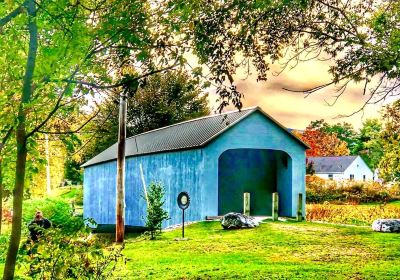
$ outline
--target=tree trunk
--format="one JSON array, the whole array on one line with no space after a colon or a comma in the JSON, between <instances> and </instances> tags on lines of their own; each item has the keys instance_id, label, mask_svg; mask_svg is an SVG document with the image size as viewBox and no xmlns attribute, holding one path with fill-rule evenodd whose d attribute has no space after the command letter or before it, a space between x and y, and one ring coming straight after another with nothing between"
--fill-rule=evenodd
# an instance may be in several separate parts
<instances>
[{"instance_id":1,"label":"tree trunk","mask_svg":"<svg viewBox=\"0 0 400 280\"><path fill-rule=\"evenodd\" d=\"M124 218L125 190L125 151L126 129L126 121L127 107L126 100L127 98L126 93L122 92L120 99L119 124L118 151L117 154L117 181L116 192L117 192L116 199L116 242L120 243L124 241L124 228L125 226L124 222Z\"/></svg>"},{"instance_id":2,"label":"tree trunk","mask_svg":"<svg viewBox=\"0 0 400 280\"><path fill-rule=\"evenodd\" d=\"M4 269L3 280L10 280L14 278L15 267L17 255L21 237L22 211L23 198L27 152L26 123L26 111L25 107L30 101L33 89L32 87L38 46L38 33L36 21L36 7L35 0L30 0L26 2L26 8L28 15L29 47L23 86L22 95L18 112L18 124L16 132L17 152L16 171L15 184L13 194L13 211L11 237L9 243L5 267Z\"/></svg>"},{"instance_id":3,"label":"tree trunk","mask_svg":"<svg viewBox=\"0 0 400 280\"><path fill-rule=\"evenodd\" d=\"M25 134L25 126L22 122L18 127L16 134L17 136L17 152L16 173L15 186L13 194L13 208L12 225L11 236L8 249L6 262L3 276L3 280L13 279L14 275L16 260L17 255L21 236L22 214L23 193L24 189L25 172L26 158L27 154Z\"/></svg>"}]
</instances>

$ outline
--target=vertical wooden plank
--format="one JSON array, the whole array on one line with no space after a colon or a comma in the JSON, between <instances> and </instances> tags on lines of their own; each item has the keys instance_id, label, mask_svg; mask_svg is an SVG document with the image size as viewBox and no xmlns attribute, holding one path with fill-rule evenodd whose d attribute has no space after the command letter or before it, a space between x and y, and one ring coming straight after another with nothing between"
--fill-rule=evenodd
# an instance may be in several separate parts
<instances>
[{"instance_id":1,"label":"vertical wooden plank","mask_svg":"<svg viewBox=\"0 0 400 280\"><path fill-rule=\"evenodd\" d=\"M249 216L250 216L250 193L247 192L243 194L244 200L243 214Z\"/></svg>"},{"instance_id":2,"label":"vertical wooden plank","mask_svg":"<svg viewBox=\"0 0 400 280\"><path fill-rule=\"evenodd\" d=\"M273 221L277 221L278 219L278 213L279 197L278 192L274 192L272 195L272 201L273 199L272 208L272 217Z\"/></svg>"},{"instance_id":3,"label":"vertical wooden plank","mask_svg":"<svg viewBox=\"0 0 400 280\"><path fill-rule=\"evenodd\" d=\"M304 194L300 193L298 195L297 213L297 221L301 222L303 219L303 213L302 209L303 203L303 195Z\"/></svg>"}]
</instances>

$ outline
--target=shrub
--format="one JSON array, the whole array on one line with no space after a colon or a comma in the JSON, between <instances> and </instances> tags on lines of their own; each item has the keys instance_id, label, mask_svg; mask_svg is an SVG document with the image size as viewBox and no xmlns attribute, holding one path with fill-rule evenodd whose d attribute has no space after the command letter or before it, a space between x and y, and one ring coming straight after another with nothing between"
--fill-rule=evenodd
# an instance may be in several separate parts
<instances>
[{"instance_id":1,"label":"shrub","mask_svg":"<svg viewBox=\"0 0 400 280\"><path fill-rule=\"evenodd\" d=\"M72 216L72 208L70 203L63 199L59 198L44 198L39 199L33 199L25 201L23 207L23 221L26 225L32 220L37 210L42 210L44 217L48 218L52 223L54 227L58 227L64 231L75 231L83 225L83 219L79 217Z\"/></svg>"},{"instance_id":2,"label":"shrub","mask_svg":"<svg viewBox=\"0 0 400 280\"><path fill-rule=\"evenodd\" d=\"M6 259L7 247L8 249L9 241L9 236L8 234L6 235L0 235L0 263L4 263Z\"/></svg>"},{"instance_id":3,"label":"shrub","mask_svg":"<svg viewBox=\"0 0 400 280\"><path fill-rule=\"evenodd\" d=\"M306 188L307 192L306 195L308 203L322 203L327 201L337 203L350 203L355 204L373 202L387 202L393 200L399 199L399 193L397 188L393 187L388 187L380 183L370 181L366 182L343 181L339 182L330 180L325 180L316 176L306 176Z\"/></svg>"},{"instance_id":4,"label":"shrub","mask_svg":"<svg viewBox=\"0 0 400 280\"><path fill-rule=\"evenodd\" d=\"M150 235L150 239L155 239L157 235L161 234L162 222L169 219L169 214L162 208L165 202L164 197L165 193L165 189L161 183L151 183L148 191L147 198L148 200L147 215L145 219L145 224L147 231Z\"/></svg>"},{"instance_id":5,"label":"shrub","mask_svg":"<svg viewBox=\"0 0 400 280\"><path fill-rule=\"evenodd\" d=\"M52 228L48 230L42 235L37 243L31 243L26 246L22 250L19 261L26 265L22 266L26 269L26 274L33 279L111 279L116 267L117 262L123 257L121 252L124 247L118 246L105 246L102 241L90 235L88 228L82 227L76 231L67 234L58 228Z\"/></svg>"},{"instance_id":6,"label":"shrub","mask_svg":"<svg viewBox=\"0 0 400 280\"><path fill-rule=\"evenodd\" d=\"M4 208L2 210L2 221L7 223L11 223L12 219L12 211L10 209Z\"/></svg>"}]
</instances>

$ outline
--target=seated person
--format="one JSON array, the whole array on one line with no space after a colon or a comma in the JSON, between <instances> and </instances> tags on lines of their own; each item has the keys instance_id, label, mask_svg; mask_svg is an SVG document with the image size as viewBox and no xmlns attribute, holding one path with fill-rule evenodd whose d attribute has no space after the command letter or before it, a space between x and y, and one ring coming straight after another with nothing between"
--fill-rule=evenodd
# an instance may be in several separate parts
<instances>
[{"instance_id":1,"label":"seated person","mask_svg":"<svg viewBox=\"0 0 400 280\"><path fill-rule=\"evenodd\" d=\"M42 234L43 230L43 229L47 229L51 227L51 223L48 219L44 218L42 213L41 211L37 211L35 215L34 220L32 221L28 224L28 228L30 232L30 236L32 241L37 241L40 235Z\"/></svg>"}]
</instances>

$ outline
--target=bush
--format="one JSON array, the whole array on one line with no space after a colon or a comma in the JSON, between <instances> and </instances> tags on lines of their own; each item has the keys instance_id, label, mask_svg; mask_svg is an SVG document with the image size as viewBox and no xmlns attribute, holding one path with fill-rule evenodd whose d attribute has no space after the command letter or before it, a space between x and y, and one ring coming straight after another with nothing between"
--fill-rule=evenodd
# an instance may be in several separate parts
<instances>
[{"instance_id":1,"label":"bush","mask_svg":"<svg viewBox=\"0 0 400 280\"><path fill-rule=\"evenodd\" d=\"M147 231L150 235L150 239L155 239L157 235L161 234L162 222L169 219L168 213L162 208L165 202L164 198L165 192L165 188L159 183L151 183L148 192L147 196L148 202L147 215L145 219L145 224Z\"/></svg>"},{"instance_id":2,"label":"bush","mask_svg":"<svg viewBox=\"0 0 400 280\"><path fill-rule=\"evenodd\" d=\"M371 181L365 182L344 181L340 182L329 180L325 180L316 176L306 176L306 195L308 203L322 203L326 201L339 204L348 203L355 204L373 202L380 202L382 203L394 200L399 199L399 195L398 188L394 187L388 187L380 183Z\"/></svg>"},{"instance_id":3,"label":"bush","mask_svg":"<svg viewBox=\"0 0 400 280\"><path fill-rule=\"evenodd\" d=\"M23 223L27 224L32 221L37 210L42 210L44 217L49 219L52 223L54 227L58 227L64 231L75 231L80 228L83 224L83 219L79 217L72 216L72 208L70 203L63 199L57 198L44 198L39 199L33 199L25 201L23 207Z\"/></svg>"},{"instance_id":4,"label":"bush","mask_svg":"<svg viewBox=\"0 0 400 280\"><path fill-rule=\"evenodd\" d=\"M89 228L82 227L76 231L67 234L58 228L52 228L44 232L37 243L31 243L25 246L22 250L19 261L25 265L21 266L26 269L25 274L34 279L111 279L116 267L118 261L122 258L122 246L105 246L102 241L89 234Z\"/></svg>"},{"instance_id":5,"label":"bush","mask_svg":"<svg viewBox=\"0 0 400 280\"><path fill-rule=\"evenodd\" d=\"M9 241L9 236L8 234L6 235L0 235L0 263L4 263L6 259L7 247L8 249Z\"/></svg>"}]
</instances>

